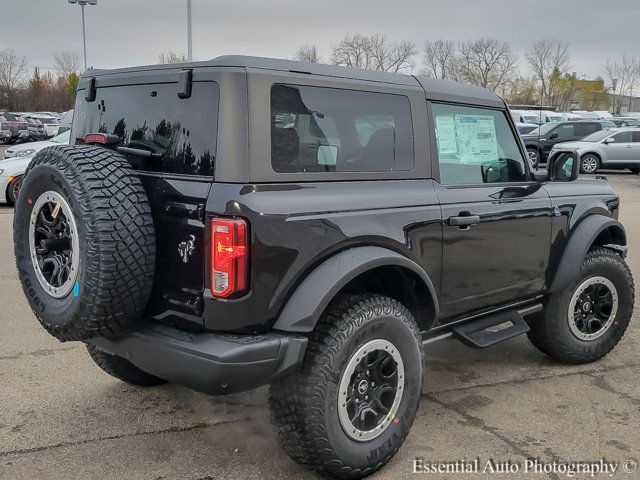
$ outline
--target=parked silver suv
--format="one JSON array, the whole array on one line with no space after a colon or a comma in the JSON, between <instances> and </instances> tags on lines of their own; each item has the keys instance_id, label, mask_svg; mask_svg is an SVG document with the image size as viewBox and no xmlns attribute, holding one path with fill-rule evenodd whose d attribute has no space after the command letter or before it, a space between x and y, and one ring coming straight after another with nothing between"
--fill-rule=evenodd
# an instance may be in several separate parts
<instances>
[{"instance_id":1,"label":"parked silver suv","mask_svg":"<svg viewBox=\"0 0 640 480\"><path fill-rule=\"evenodd\" d=\"M640 173L640 129L636 127L626 127L597 131L583 138L579 141L566 142L557 144L552 148L551 153L557 150L570 148L577 150L580 156L580 167L581 173L590 174L596 173L600 168L621 169L627 168L634 173Z\"/></svg>"}]
</instances>

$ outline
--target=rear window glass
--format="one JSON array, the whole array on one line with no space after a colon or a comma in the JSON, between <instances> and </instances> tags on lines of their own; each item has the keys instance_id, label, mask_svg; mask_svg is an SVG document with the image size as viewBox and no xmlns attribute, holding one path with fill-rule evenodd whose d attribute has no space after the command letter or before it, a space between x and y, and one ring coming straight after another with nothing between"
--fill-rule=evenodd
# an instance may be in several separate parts
<instances>
[{"instance_id":1,"label":"rear window glass","mask_svg":"<svg viewBox=\"0 0 640 480\"><path fill-rule=\"evenodd\" d=\"M86 102L82 91L76 101L73 128L72 143L83 143L86 134L98 132L113 134L120 138L120 146L148 151L161 155L148 158L126 154L133 167L140 170L162 173L213 176L217 131L219 94L218 85L213 82L194 82L191 97L186 99L177 98L177 83L98 88L96 92L96 101Z\"/></svg>"},{"instance_id":2,"label":"rear window glass","mask_svg":"<svg viewBox=\"0 0 640 480\"><path fill-rule=\"evenodd\" d=\"M412 170L414 165L413 140L411 112L408 98L398 95L315 87L283 85L274 85L271 91L271 148L272 168L277 172L354 172L405 171Z\"/></svg>"}]
</instances>

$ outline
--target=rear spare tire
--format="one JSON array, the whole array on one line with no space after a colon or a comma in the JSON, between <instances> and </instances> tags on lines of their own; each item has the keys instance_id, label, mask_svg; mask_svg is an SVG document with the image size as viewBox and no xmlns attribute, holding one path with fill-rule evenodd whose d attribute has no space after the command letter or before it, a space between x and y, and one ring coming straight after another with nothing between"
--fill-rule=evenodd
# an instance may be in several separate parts
<instances>
[{"instance_id":1,"label":"rear spare tire","mask_svg":"<svg viewBox=\"0 0 640 480\"><path fill-rule=\"evenodd\" d=\"M19 277L26 296L35 315L47 331L60 340L83 340L100 335L113 336L135 322L140 316L150 295L155 265L155 235L149 202L141 183L126 160L117 153L103 148L87 146L78 147L65 145L45 148L35 156L25 173L14 216L14 247Z\"/></svg>"}]
</instances>

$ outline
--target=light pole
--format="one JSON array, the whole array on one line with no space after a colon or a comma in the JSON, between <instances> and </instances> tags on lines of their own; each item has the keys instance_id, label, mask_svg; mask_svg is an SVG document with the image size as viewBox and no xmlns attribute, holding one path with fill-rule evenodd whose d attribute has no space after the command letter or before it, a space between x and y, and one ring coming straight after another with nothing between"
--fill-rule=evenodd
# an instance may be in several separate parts
<instances>
[{"instance_id":1,"label":"light pole","mask_svg":"<svg viewBox=\"0 0 640 480\"><path fill-rule=\"evenodd\" d=\"M83 42L84 64L84 71L88 70L87 69L87 64L86 43L86 39L85 18L84 7L87 5L97 5L97 0L68 0L69 3L74 4L80 4L82 11L82 20Z\"/></svg>"},{"instance_id":2,"label":"light pole","mask_svg":"<svg viewBox=\"0 0 640 480\"><path fill-rule=\"evenodd\" d=\"M190 63L193 59L192 52L192 27L191 0L187 0L187 24L188 46L188 60Z\"/></svg>"}]
</instances>

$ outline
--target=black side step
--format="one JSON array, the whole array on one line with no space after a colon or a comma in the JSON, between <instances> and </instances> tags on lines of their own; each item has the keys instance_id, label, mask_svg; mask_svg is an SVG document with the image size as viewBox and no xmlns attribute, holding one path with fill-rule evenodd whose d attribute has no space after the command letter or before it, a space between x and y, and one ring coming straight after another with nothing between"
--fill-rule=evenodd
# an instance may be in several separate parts
<instances>
[{"instance_id":1,"label":"black side step","mask_svg":"<svg viewBox=\"0 0 640 480\"><path fill-rule=\"evenodd\" d=\"M484 348L525 333L530 330L521 313L516 310L512 310L492 315L467 323L452 328L452 332L454 336L468 346L475 348Z\"/></svg>"}]
</instances>

